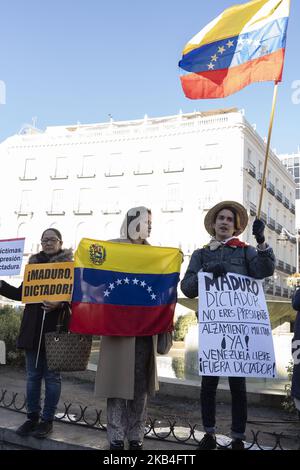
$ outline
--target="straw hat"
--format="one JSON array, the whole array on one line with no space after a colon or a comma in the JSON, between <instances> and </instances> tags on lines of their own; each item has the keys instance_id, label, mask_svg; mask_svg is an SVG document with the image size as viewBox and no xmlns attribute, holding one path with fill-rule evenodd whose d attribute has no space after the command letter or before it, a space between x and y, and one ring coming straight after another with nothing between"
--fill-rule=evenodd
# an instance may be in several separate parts
<instances>
[{"instance_id":1,"label":"straw hat","mask_svg":"<svg viewBox=\"0 0 300 470\"><path fill-rule=\"evenodd\" d=\"M227 209L232 210L238 215L237 220L237 229L234 234L234 236L240 235L245 229L247 225L248 221L248 215L246 209L242 205L237 202L233 201L224 201L217 204L210 209L207 213L204 220L204 224L206 229L209 234L213 236L215 235L213 226L217 215L222 209Z\"/></svg>"}]
</instances>

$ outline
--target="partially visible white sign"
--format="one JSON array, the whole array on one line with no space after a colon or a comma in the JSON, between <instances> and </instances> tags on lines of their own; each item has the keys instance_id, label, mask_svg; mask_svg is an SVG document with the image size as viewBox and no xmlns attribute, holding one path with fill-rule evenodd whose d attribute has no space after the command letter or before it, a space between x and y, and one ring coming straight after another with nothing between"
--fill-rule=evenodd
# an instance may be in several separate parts
<instances>
[{"instance_id":1,"label":"partially visible white sign","mask_svg":"<svg viewBox=\"0 0 300 470\"><path fill-rule=\"evenodd\" d=\"M5 343L4 341L0 341L0 364L6 364L6 348Z\"/></svg>"},{"instance_id":2,"label":"partially visible white sign","mask_svg":"<svg viewBox=\"0 0 300 470\"><path fill-rule=\"evenodd\" d=\"M20 274L23 256L25 238L17 238L19 239L14 239L0 240L0 276L7 276L16 275Z\"/></svg>"},{"instance_id":3,"label":"partially visible white sign","mask_svg":"<svg viewBox=\"0 0 300 470\"><path fill-rule=\"evenodd\" d=\"M211 273L199 272L198 276L199 286L199 310L198 314L199 328L199 375L220 376L255 377L276 378L275 358L271 326L261 280L233 273L229 273L225 276L214 279Z\"/></svg>"}]
</instances>

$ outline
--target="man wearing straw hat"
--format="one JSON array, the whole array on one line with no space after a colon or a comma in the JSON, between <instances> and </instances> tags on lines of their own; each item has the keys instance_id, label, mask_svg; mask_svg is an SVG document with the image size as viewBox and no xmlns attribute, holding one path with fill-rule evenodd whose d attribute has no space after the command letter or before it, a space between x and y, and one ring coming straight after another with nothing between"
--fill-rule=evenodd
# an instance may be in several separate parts
<instances>
[{"instance_id":1,"label":"man wearing straw hat","mask_svg":"<svg viewBox=\"0 0 300 470\"><path fill-rule=\"evenodd\" d=\"M198 296L198 271L213 273L213 277L225 276L227 271L260 279L273 275L275 267L275 258L272 248L265 243L264 231L265 225L260 219L256 219L253 224L253 233L258 244L256 248L240 241L238 237L246 228L248 221L248 216L245 208L240 204L234 201L225 201L217 204L209 210L205 217L204 224L207 231L212 237L209 243L202 248L194 251L187 270L181 284L182 292L191 299ZM231 447L235 450L244 449L244 444L247 415L247 405L246 382L244 377L228 377L232 400L232 423L231 430L232 440ZM201 393L201 404L202 418L205 434L199 445L199 449L210 450L217 448L215 433L216 401L216 393L219 377L215 376L202 376Z\"/></svg>"}]
</instances>

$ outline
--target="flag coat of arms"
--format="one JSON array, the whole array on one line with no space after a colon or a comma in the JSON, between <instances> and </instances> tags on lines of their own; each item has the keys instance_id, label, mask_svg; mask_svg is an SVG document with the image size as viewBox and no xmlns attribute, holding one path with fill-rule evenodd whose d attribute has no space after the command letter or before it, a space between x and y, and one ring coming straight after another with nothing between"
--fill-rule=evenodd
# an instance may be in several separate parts
<instances>
[{"instance_id":1,"label":"flag coat of arms","mask_svg":"<svg viewBox=\"0 0 300 470\"><path fill-rule=\"evenodd\" d=\"M81 241L75 254L74 269L74 284L72 300L72 313L70 327L71 332L109 336L144 336L157 334L166 331L171 331L173 326L173 318L177 297L177 287L182 256L180 250L175 248L167 248L144 245L98 241L85 238Z\"/></svg>"},{"instance_id":2,"label":"flag coat of arms","mask_svg":"<svg viewBox=\"0 0 300 470\"><path fill-rule=\"evenodd\" d=\"M205 27L186 44L179 66L186 74L180 77L184 93L190 99L220 98L225 97L240 90L251 83L265 81L281 81L282 77L290 4L290 0L255 0L243 4L235 5L227 9Z\"/></svg>"}]
</instances>

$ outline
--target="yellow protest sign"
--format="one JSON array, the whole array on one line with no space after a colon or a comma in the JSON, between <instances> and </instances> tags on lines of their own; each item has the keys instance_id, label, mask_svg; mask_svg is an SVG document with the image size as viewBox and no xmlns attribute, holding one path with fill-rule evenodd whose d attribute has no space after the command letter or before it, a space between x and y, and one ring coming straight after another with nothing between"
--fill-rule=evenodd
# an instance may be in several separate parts
<instances>
[{"instance_id":1,"label":"yellow protest sign","mask_svg":"<svg viewBox=\"0 0 300 470\"><path fill-rule=\"evenodd\" d=\"M25 268L25 272L23 281L22 300L23 303L41 303L44 301L70 301L72 294L74 274L74 262L64 262L62 263L28 264Z\"/></svg>"}]
</instances>

